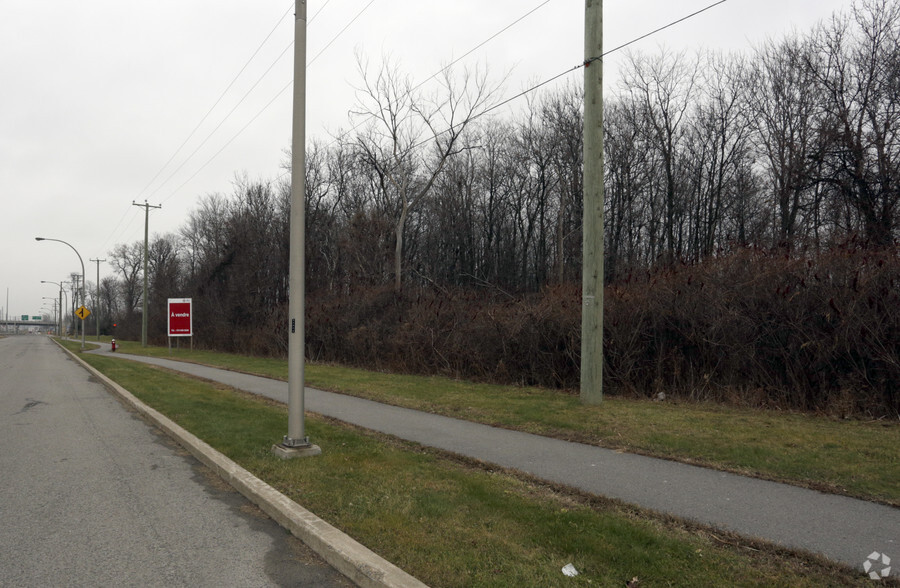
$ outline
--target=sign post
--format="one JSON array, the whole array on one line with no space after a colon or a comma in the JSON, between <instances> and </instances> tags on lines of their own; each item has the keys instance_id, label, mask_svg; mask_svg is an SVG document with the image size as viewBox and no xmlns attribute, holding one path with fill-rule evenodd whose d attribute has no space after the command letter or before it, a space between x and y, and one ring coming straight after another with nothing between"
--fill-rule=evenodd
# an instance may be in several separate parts
<instances>
[{"instance_id":1,"label":"sign post","mask_svg":"<svg viewBox=\"0 0 900 588\"><path fill-rule=\"evenodd\" d=\"M192 298L179 298L177 299L168 299L168 329L169 347L171 353L171 337L191 337L191 350L192 348Z\"/></svg>"}]
</instances>

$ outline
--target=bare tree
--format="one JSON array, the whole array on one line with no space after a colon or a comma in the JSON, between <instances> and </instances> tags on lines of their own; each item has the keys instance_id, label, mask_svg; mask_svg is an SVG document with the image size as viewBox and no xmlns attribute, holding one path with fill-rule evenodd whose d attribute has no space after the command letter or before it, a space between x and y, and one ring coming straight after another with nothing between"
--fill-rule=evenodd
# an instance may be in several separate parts
<instances>
[{"instance_id":1,"label":"bare tree","mask_svg":"<svg viewBox=\"0 0 900 588\"><path fill-rule=\"evenodd\" d=\"M125 323L121 334L133 335L139 333L140 321L136 319L138 305L141 300L142 293L143 241L135 241L130 245L120 244L108 253L109 262L120 276L118 297L121 301L121 309L124 314L123 318Z\"/></svg>"},{"instance_id":2,"label":"bare tree","mask_svg":"<svg viewBox=\"0 0 900 588\"><path fill-rule=\"evenodd\" d=\"M646 121L646 125L639 125L647 132L649 145L659 154L662 166L664 192L662 237L665 243L663 252L671 263L681 248L681 237L677 226L683 218L684 199L679 184L684 179L679 177L679 166L687 127L686 120L695 97L699 67L696 59L689 60L684 53L674 54L663 52L656 57L648 57L641 54L631 54L623 78L623 83L626 93L642 107L640 112Z\"/></svg>"},{"instance_id":3,"label":"bare tree","mask_svg":"<svg viewBox=\"0 0 900 588\"><path fill-rule=\"evenodd\" d=\"M816 205L810 198L810 193L814 194L813 155L817 147L815 132L817 114L819 110L818 87L808 65L810 47L807 40L795 34L779 42L770 41L756 50L749 74L749 93L747 101L754 125L756 148L762 159L771 187L777 219L775 243L789 247L794 245L800 214Z\"/></svg>"},{"instance_id":4,"label":"bare tree","mask_svg":"<svg viewBox=\"0 0 900 588\"><path fill-rule=\"evenodd\" d=\"M584 96L582 87L570 85L548 96L542 103L542 120L549 131L551 163L557 180L558 208L556 223L554 268L556 284L566 281L567 271L569 279L576 279L579 274L571 269L581 267L581 245L583 157L583 112Z\"/></svg>"},{"instance_id":5,"label":"bare tree","mask_svg":"<svg viewBox=\"0 0 900 588\"><path fill-rule=\"evenodd\" d=\"M647 200L650 170L649 152L643 139L644 134L636 123L640 118L636 111L640 107L628 98L606 101L604 117L605 207L605 270L607 281L614 281L622 270L635 268L641 259L641 248L649 245L646 233L647 227Z\"/></svg>"},{"instance_id":6,"label":"bare tree","mask_svg":"<svg viewBox=\"0 0 900 588\"><path fill-rule=\"evenodd\" d=\"M486 72L465 72L458 78L448 66L436 78L441 88L429 95L425 94L400 72L399 66L383 59L379 70L373 74L360 56L357 63L364 83L358 92L358 107L352 114L364 121L365 127L355 138L363 160L383 178L383 197L390 206L395 219L394 288L399 292L402 286L402 270L404 234L409 216L429 193L436 179L450 158L460 153L466 147L460 139L474 121L491 105L497 90L488 84Z\"/></svg>"},{"instance_id":7,"label":"bare tree","mask_svg":"<svg viewBox=\"0 0 900 588\"><path fill-rule=\"evenodd\" d=\"M228 209L227 198L220 194L209 194L199 199L199 207L190 213L186 222L180 229L180 235L184 244L188 277L194 288L197 281L213 267L217 265L226 248L226 227L228 215Z\"/></svg>"},{"instance_id":8,"label":"bare tree","mask_svg":"<svg viewBox=\"0 0 900 588\"><path fill-rule=\"evenodd\" d=\"M163 235L153 235L148 246L149 284L149 300L151 317L165 317L168 297L184 297L183 278L179 240L173 233ZM166 322L154 320L149 325L149 335L151 339L158 336L164 336Z\"/></svg>"},{"instance_id":9,"label":"bare tree","mask_svg":"<svg viewBox=\"0 0 900 588\"><path fill-rule=\"evenodd\" d=\"M728 57L715 53L707 53L702 98L695 111L692 123L692 156L686 167L694 169L692 175L696 178L693 196L690 248L691 257L698 260L707 257L724 245L723 221L730 209L738 189L737 176L743 162L749 155L750 122L744 108L746 87L743 61L735 56Z\"/></svg>"},{"instance_id":10,"label":"bare tree","mask_svg":"<svg viewBox=\"0 0 900 588\"><path fill-rule=\"evenodd\" d=\"M101 330L104 332L111 332L112 325L121 319L120 300L118 294L118 282L114 276L106 276L101 279L100 288L100 296L99 305L101 316Z\"/></svg>"},{"instance_id":11,"label":"bare tree","mask_svg":"<svg viewBox=\"0 0 900 588\"><path fill-rule=\"evenodd\" d=\"M836 14L829 23L820 26L813 38L813 54L807 62L824 96L824 118L821 128L823 174L821 180L833 186L859 216L867 239L874 245L884 246L892 244L900 192L900 72L900 3L896 0L860 0L852 5L852 18Z\"/></svg>"},{"instance_id":12,"label":"bare tree","mask_svg":"<svg viewBox=\"0 0 900 588\"><path fill-rule=\"evenodd\" d=\"M476 176L478 200L478 216L482 225L478 268L480 272L475 277L482 283L513 288L516 283L512 269L516 267L517 244L515 231L513 227L514 189L511 179L518 165L512 153L512 137L515 131L509 123L496 123L485 129L482 138L480 170Z\"/></svg>"}]
</instances>

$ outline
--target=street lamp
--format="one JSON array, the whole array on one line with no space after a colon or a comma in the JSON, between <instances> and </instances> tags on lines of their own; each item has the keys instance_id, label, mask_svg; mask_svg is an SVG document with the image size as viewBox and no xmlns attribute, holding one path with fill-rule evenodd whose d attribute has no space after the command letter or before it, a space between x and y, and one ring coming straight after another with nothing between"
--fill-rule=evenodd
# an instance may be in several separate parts
<instances>
[{"instance_id":1,"label":"street lamp","mask_svg":"<svg viewBox=\"0 0 900 588\"><path fill-rule=\"evenodd\" d=\"M41 283L48 283L53 284L59 286L59 290L60 294L59 299L59 306L58 325L57 336L62 337L63 327L63 296L65 292L63 288L63 284L68 283L64 281L60 282L48 281L42 280ZM68 305L68 300L65 304Z\"/></svg>"},{"instance_id":2,"label":"street lamp","mask_svg":"<svg viewBox=\"0 0 900 588\"><path fill-rule=\"evenodd\" d=\"M54 324L56 320L56 309L57 305L56 303L57 299L53 298L45 297L46 300L51 300L53 304L46 302L41 306L41 321L45 323L45 317L49 316ZM55 326L50 326L47 330L48 333L52 333L55 329Z\"/></svg>"},{"instance_id":3,"label":"street lamp","mask_svg":"<svg viewBox=\"0 0 900 588\"><path fill-rule=\"evenodd\" d=\"M70 244L64 241L57 239L45 238L36 236L35 241L53 241L63 243L72 249L78 257L81 264L82 271L81 276L81 304L83 307L85 300L84 288L85 280L85 275L83 259L75 248ZM81 347L82 351L85 349L85 331L84 322L82 319L81 330L82 338Z\"/></svg>"},{"instance_id":4,"label":"street lamp","mask_svg":"<svg viewBox=\"0 0 900 588\"><path fill-rule=\"evenodd\" d=\"M43 300L52 300L54 303L52 309L52 314L54 318L54 322L56 322L57 318L57 308L59 300L58 298L46 297L42 297ZM46 306L46 303L43 305Z\"/></svg>"},{"instance_id":5,"label":"street lamp","mask_svg":"<svg viewBox=\"0 0 900 588\"><path fill-rule=\"evenodd\" d=\"M42 280L41 283L48 283L56 285L59 287L59 299L58 297L59 310L57 322L57 336L62 337L63 315L63 297L64 293L63 284L66 282L60 282L48 281Z\"/></svg>"}]
</instances>

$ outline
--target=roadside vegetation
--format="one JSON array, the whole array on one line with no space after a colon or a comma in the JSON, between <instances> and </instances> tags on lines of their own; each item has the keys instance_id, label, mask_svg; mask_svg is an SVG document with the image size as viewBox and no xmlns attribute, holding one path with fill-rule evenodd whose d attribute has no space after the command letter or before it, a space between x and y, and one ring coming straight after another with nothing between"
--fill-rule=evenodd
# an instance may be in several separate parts
<instances>
[{"instance_id":1,"label":"roadside vegetation","mask_svg":"<svg viewBox=\"0 0 900 588\"><path fill-rule=\"evenodd\" d=\"M740 53L645 51L630 52L604 101L604 388L610 395L685 400L866 418L900 417L900 164L898 66L900 0L855 0L808 30L791 32ZM410 89L400 65L386 58L377 71L360 64L353 128L339 141L310 141L306 151L306 354L313 360L370 369L567 390L579 382L583 190L583 90L578 81L537 90L515 110L479 117L500 94L484 72L446 70L430 89ZM151 236L147 277L142 275L144 242L119 243L106 253L114 273L88 289L102 332L133 340L141 333L142 278L147 278L149 315L162 318L169 298L192 297L198 345L223 351L277 357L287 354L290 178L254 179L238 174L229 193L203 193L176 232ZM147 328L150 342L165 344L165 321L153 319Z\"/></svg>"},{"instance_id":2,"label":"roadside vegetation","mask_svg":"<svg viewBox=\"0 0 900 588\"><path fill-rule=\"evenodd\" d=\"M794 554L601 499L580 495L423 447L312 415L307 418L307 431L323 449L323 455L312 459L283 461L270 454L270 447L283 433L287 418L285 406L211 383L178 375L167 370L114 358L85 354L83 358L115 381L299 503L431 586L622 586L637 576L641 586L817 586L866 585L861 574L810 556ZM581 575L568 579L560 570L571 562Z\"/></svg>"}]
</instances>

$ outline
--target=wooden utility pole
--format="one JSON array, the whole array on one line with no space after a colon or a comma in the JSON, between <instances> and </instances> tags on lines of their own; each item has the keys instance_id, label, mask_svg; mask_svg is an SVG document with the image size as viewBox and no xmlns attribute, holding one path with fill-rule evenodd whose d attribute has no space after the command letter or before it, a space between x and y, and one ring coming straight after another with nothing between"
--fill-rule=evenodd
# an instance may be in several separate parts
<instances>
[{"instance_id":1,"label":"wooden utility pole","mask_svg":"<svg viewBox=\"0 0 900 588\"><path fill-rule=\"evenodd\" d=\"M138 204L133 201L133 205L145 208L145 224L144 245L143 268L143 286L142 327L142 347L147 347L148 315L148 262L149 208L161 209L161 205L154 206L148 204L146 200L144 204Z\"/></svg>"},{"instance_id":2,"label":"wooden utility pole","mask_svg":"<svg viewBox=\"0 0 900 588\"><path fill-rule=\"evenodd\" d=\"M599 404L602 400L604 240L604 197L603 123L602 26L602 0L585 0L585 36L584 87L585 91L583 153L583 262L581 366L580 397L584 404Z\"/></svg>"}]
</instances>

